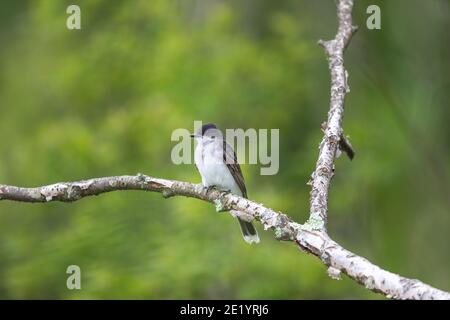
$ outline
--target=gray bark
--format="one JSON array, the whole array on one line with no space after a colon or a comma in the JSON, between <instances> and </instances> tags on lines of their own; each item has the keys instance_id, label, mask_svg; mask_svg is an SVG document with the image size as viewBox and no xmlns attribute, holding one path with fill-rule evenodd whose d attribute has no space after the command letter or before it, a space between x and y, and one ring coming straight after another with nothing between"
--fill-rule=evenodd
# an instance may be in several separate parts
<instances>
[{"instance_id":1,"label":"gray bark","mask_svg":"<svg viewBox=\"0 0 450 320\"><path fill-rule=\"evenodd\" d=\"M214 189L206 190L200 185L177 181L155 178L144 175L107 177L74 182L65 182L34 188L23 188L14 186L0 185L0 200L10 200L26 202L75 201L86 197L119 190L142 190L162 193L163 197L182 196L195 198L213 203L218 211L229 210L231 214L247 221L257 220L263 225L265 230L273 229L276 239L295 242L301 250L317 257L327 266L329 275L336 280L343 273L368 289L382 294L389 298L402 299L443 299L450 300L450 293L432 287L416 279L409 279L382 269L364 258L356 255L342 247L328 236L326 229L328 210L328 194L334 170L334 161L341 149L353 159L354 152L347 138L343 135L342 124L345 94L349 92L348 74L344 67L344 51L356 29L352 24L351 12L354 0L340 0L336 2L339 25L335 38L329 41L318 41L325 49L331 75L331 89L330 106L327 122L323 125L324 137L320 145L319 155L311 182L310 218L304 225L293 221L286 215L268 208L261 204L229 193L224 193Z\"/></svg>"},{"instance_id":2,"label":"gray bark","mask_svg":"<svg viewBox=\"0 0 450 320\"><path fill-rule=\"evenodd\" d=\"M248 221L254 219L262 223L265 230L273 230L277 239L295 242L300 249L317 257L328 267L329 274L334 278L339 278L341 272L373 291L381 293L388 297L399 299L450 299L450 294L425 284L418 280L408 279L384 270L365 259L343 248L329 237L324 230L315 228L309 223L301 224L294 222L286 215L268 208L261 204L229 193L221 192L215 189L207 190L201 185L178 181L155 178L139 174L135 176L119 176L98 178L75 182L64 182L33 188L26 188L4 185L0 185L0 200L11 200L25 202L39 202L43 203L53 201L72 202L86 197L119 190L138 190L158 192L167 198L173 196L183 196L195 198L216 204L217 211L228 210L235 216L239 216Z\"/></svg>"}]
</instances>

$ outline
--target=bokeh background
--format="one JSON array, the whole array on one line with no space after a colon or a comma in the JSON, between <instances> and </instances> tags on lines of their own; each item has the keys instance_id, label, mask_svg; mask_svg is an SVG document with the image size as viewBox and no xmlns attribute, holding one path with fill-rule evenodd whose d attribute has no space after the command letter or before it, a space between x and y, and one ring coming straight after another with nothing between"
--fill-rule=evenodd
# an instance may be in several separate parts
<instances>
[{"instance_id":1,"label":"bokeh background","mask_svg":"<svg viewBox=\"0 0 450 320\"><path fill-rule=\"evenodd\" d=\"M306 184L315 164L322 135L319 124L326 119L329 96L329 75L324 52L316 43L319 38L332 39L336 30L335 1L273 0L224 1L176 0L168 1L2 1L0 13L0 184L31 186L103 176L143 173L150 175L194 182L201 181L193 165L174 165L170 159L172 131L177 128L193 129L194 119L217 123L222 128L280 128L280 170L276 176L260 176L258 165L243 165L250 197L303 223L308 217L309 188ZM217 214L212 205L188 198L163 199L157 194L124 190L71 203L28 204L0 201L0 298L24 298L89 299L98 298L175 299L179 298L382 299L345 277L340 281L330 280L320 260L299 252L293 244L274 241L272 233L259 229L263 243L252 247L243 242L236 221L227 214ZM345 247L392 271L450 291L450 205L449 92L450 20L449 0L358 1L354 9L354 22L361 27L345 53L351 91L347 97L344 127L358 153L353 161L339 157L330 195L329 233ZM66 267L74 263L82 267L81 291L66 289ZM382 15L382 30L366 29L367 5L379 4ZM78 4L81 8L82 30L66 29L67 5Z\"/></svg>"}]
</instances>

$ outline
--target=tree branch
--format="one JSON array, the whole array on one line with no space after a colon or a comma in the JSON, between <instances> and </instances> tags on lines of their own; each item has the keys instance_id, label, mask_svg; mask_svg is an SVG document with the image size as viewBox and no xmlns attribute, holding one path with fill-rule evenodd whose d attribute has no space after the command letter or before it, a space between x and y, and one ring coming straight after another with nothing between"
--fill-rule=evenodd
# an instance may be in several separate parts
<instances>
[{"instance_id":1,"label":"tree branch","mask_svg":"<svg viewBox=\"0 0 450 320\"><path fill-rule=\"evenodd\" d=\"M239 216L247 220L255 219L261 222L265 230L274 230L276 239L295 242L301 250L317 256L328 268L330 277L339 279L342 272L370 290L383 294L387 297L399 299L450 299L450 293L432 287L418 280L406 278L382 269L362 257L356 255L342 247L330 238L326 232L329 187L334 171L334 160L340 148L352 158L354 153L350 143L343 134L342 125L345 94L350 91L347 83L348 75L344 67L343 53L357 27L352 26L351 16L353 0L338 0L337 11L339 23L338 31L334 40L318 42L325 48L331 74L331 88L330 109L324 129L324 137L320 145L319 155L315 170L312 175L311 207L309 221L303 225L293 221L287 216L248 199L213 189L208 190L199 185L183 182L150 177L145 175L105 177L75 182L65 182L34 188L23 188L14 186L0 185L0 200L10 200L26 202L46 202L53 201L72 202L86 197L119 190L142 190L162 193L163 197L182 196L195 198L214 203L218 211L229 210L232 215Z\"/></svg>"},{"instance_id":2,"label":"tree branch","mask_svg":"<svg viewBox=\"0 0 450 320\"><path fill-rule=\"evenodd\" d=\"M352 25L352 14L353 0L339 0L337 3L338 31L334 39L327 41L320 40L318 43L325 49L331 75L331 88L330 107L327 122L322 125L324 136L319 148L319 154L315 170L312 174L312 178L310 183L312 187L310 202L310 217L309 221L315 225L317 229L326 229L328 210L328 195L331 181L334 174L334 160L338 154L339 146L344 147L343 149L351 159L354 153L349 142L343 138L342 122L344 110L344 101L346 93L349 92L348 79L348 74L344 66L344 51L357 28Z\"/></svg>"},{"instance_id":3,"label":"tree branch","mask_svg":"<svg viewBox=\"0 0 450 320\"><path fill-rule=\"evenodd\" d=\"M245 219L255 219L261 222L265 230L273 229L276 239L295 242L301 250L312 254L320 259L328 268L329 274L334 278L339 277L342 272L372 291L381 293L388 297L403 299L450 299L450 294L423 283L418 280L408 279L382 269L367 260L348 251L335 242L322 230L317 230L308 223L302 225L291 220L287 215L277 212L258 203L229 193L221 192L215 189L207 190L200 185L177 181L155 178L139 174L135 176L124 176L106 177L74 182L63 182L35 188L23 188L14 186L0 185L0 200L11 200L25 202L43 202L58 201L67 202L76 201L86 197L119 190L138 190L158 192L167 198L173 196L183 196L195 198L216 204L216 210L231 210L233 215L237 215Z\"/></svg>"}]
</instances>

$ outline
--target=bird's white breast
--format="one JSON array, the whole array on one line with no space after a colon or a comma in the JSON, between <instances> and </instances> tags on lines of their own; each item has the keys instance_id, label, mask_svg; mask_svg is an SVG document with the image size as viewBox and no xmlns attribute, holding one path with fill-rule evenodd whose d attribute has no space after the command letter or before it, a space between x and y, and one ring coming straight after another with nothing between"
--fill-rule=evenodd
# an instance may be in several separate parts
<instances>
[{"instance_id":1,"label":"bird's white breast","mask_svg":"<svg viewBox=\"0 0 450 320\"><path fill-rule=\"evenodd\" d=\"M210 142L212 143L203 143L203 153L202 150L201 143L200 140L195 149L195 162L202 178L202 183L205 187L214 186L220 190L231 191L233 194L242 195L240 190L223 159L222 149L222 143Z\"/></svg>"}]
</instances>

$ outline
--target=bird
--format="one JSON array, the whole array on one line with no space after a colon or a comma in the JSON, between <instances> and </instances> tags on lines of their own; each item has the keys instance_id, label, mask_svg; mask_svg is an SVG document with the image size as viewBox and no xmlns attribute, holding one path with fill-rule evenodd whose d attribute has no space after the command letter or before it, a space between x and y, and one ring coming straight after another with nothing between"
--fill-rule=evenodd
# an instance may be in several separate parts
<instances>
[{"instance_id":1,"label":"bird","mask_svg":"<svg viewBox=\"0 0 450 320\"><path fill-rule=\"evenodd\" d=\"M232 147L227 143L218 127L214 123L203 124L197 132L191 135L197 142L194 153L194 159L195 165L201 176L202 183L203 187L208 188L214 187L221 191L226 191L242 197L247 198L247 192L243 175L235 153ZM249 244L256 243L260 241L257 231L252 223L237 217L244 240Z\"/></svg>"}]
</instances>

